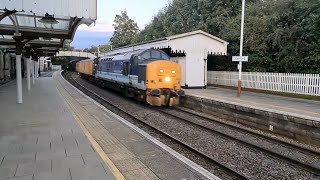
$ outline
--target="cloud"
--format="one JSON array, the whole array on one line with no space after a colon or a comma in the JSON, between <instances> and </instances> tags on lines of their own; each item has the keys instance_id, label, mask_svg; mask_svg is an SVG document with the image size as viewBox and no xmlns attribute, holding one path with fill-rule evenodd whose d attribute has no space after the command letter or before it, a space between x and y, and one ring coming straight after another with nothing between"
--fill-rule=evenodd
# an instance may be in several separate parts
<instances>
[{"instance_id":1,"label":"cloud","mask_svg":"<svg viewBox=\"0 0 320 180\"><path fill-rule=\"evenodd\" d=\"M74 39L71 44L73 46L77 49L82 49L91 47L92 45L96 46L100 45L107 44L112 35L112 32L96 32L84 30L77 29Z\"/></svg>"},{"instance_id":2,"label":"cloud","mask_svg":"<svg viewBox=\"0 0 320 180\"><path fill-rule=\"evenodd\" d=\"M97 21L96 23L91 25L88 27L87 25L83 24L78 27L78 30L94 32L113 32L114 30L113 26L111 25L113 24L105 21Z\"/></svg>"}]
</instances>

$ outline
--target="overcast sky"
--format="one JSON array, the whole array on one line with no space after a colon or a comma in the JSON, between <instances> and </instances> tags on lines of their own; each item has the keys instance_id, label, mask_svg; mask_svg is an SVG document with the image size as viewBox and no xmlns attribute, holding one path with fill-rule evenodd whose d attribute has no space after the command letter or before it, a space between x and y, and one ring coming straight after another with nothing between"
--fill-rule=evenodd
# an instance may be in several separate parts
<instances>
[{"instance_id":1,"label":"overcast sky","mask_svg":"<svg viewBox=\"0 0 320 180\"><path fill-rule=\"evenodd\" d=\"M122 11L126 9L128 14L130 18L137 22L140 29L143 29L146 24L150 22L153 16L157 14L159 10L166 6L170 0L97 0L98 4L98 13L97 20L95 25L93 24L89 27L85 25L80 25L72 43L76 48L82 49L86 47L90 47L92 45L97 45L107 43L108 36L114 31L112 24L113 24L114 17Z\"/></svg>"}]
</instances>

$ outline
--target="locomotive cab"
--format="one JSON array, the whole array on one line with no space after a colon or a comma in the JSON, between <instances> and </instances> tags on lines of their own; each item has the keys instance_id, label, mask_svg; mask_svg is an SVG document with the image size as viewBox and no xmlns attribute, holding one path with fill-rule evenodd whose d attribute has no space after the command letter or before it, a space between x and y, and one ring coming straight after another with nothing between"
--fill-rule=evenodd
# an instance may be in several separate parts
<instances>
[{"instance_id":1,"label":"locomotive cab","mask_svg":"<svg viewBox=\"0 0 320 180\"><path fill-rule=\"evenodd\" d=\"M145 86L146 90L145 93L146 97L146 101L150 104L154 106L171 106L179 104L179 97L184 95L184 91L181 90L180 82L181 78L181 70L180 65L170 60L170 58L167 54L160 50L148 50L138 56L134 57L133 66L137 65L139 66L138 70L132 72L138 74L139 82L145 82Z\"/></svg>"},{"instance_id":2,"label":"locomotive cab","mask_svg":"<svg viewBox=\"0 0 320 180\"><path fill-rule=\"evenodd\" d=\"M184 93L181 89L180 83L181 77L181 70L180 65L176 63L171 61L163 60L158 60L148 64L146 70L146 74L147 102L152 105L156 106L160 106L162 105L167 106L171 106L179 104L179 97L184 95Z\"/></svg>"}]
</instances>

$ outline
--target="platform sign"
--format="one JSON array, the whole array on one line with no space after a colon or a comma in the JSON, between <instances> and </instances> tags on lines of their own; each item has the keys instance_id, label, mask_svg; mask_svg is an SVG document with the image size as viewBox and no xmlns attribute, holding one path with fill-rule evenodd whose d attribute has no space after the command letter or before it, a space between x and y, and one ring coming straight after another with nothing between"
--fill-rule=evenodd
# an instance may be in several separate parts
<instances>
[{"instance_id":1,"label":"platform sign","mask_svg":"<svg viewBox=\"0 0 320 180\"><path fill-rule=\"evenodd\" d=\"M248 56L232 56L232 61L241 62L248 62Z\"/></svg>"}]
</instances>

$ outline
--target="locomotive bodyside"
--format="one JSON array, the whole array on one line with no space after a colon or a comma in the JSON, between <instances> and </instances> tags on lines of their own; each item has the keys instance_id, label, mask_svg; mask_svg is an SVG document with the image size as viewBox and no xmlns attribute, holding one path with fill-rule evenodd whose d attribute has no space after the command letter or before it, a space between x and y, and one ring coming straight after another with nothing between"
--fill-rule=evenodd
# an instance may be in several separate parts
<instances>
[{"instance_id":1,"label":"locomotive bodyside","mask_svg":"<svg viewBox=\"0 0 320 180\"><path fill-rule=\"evenodd\" d=\"M145 101L154 106L171 106L179 104L179 97L185 95L180 86L181 73L181 69L178 63L170 61L169 56L162 51L158 50L150 49L148 50L139 50L113 56L102 57L97 60L86 60L82 61L77 64L77 72L83 77L93 81L100 86L112 88L112 89L123 92L127 97L131 97L141 101Z\"/></svg>"}]
</instances>

